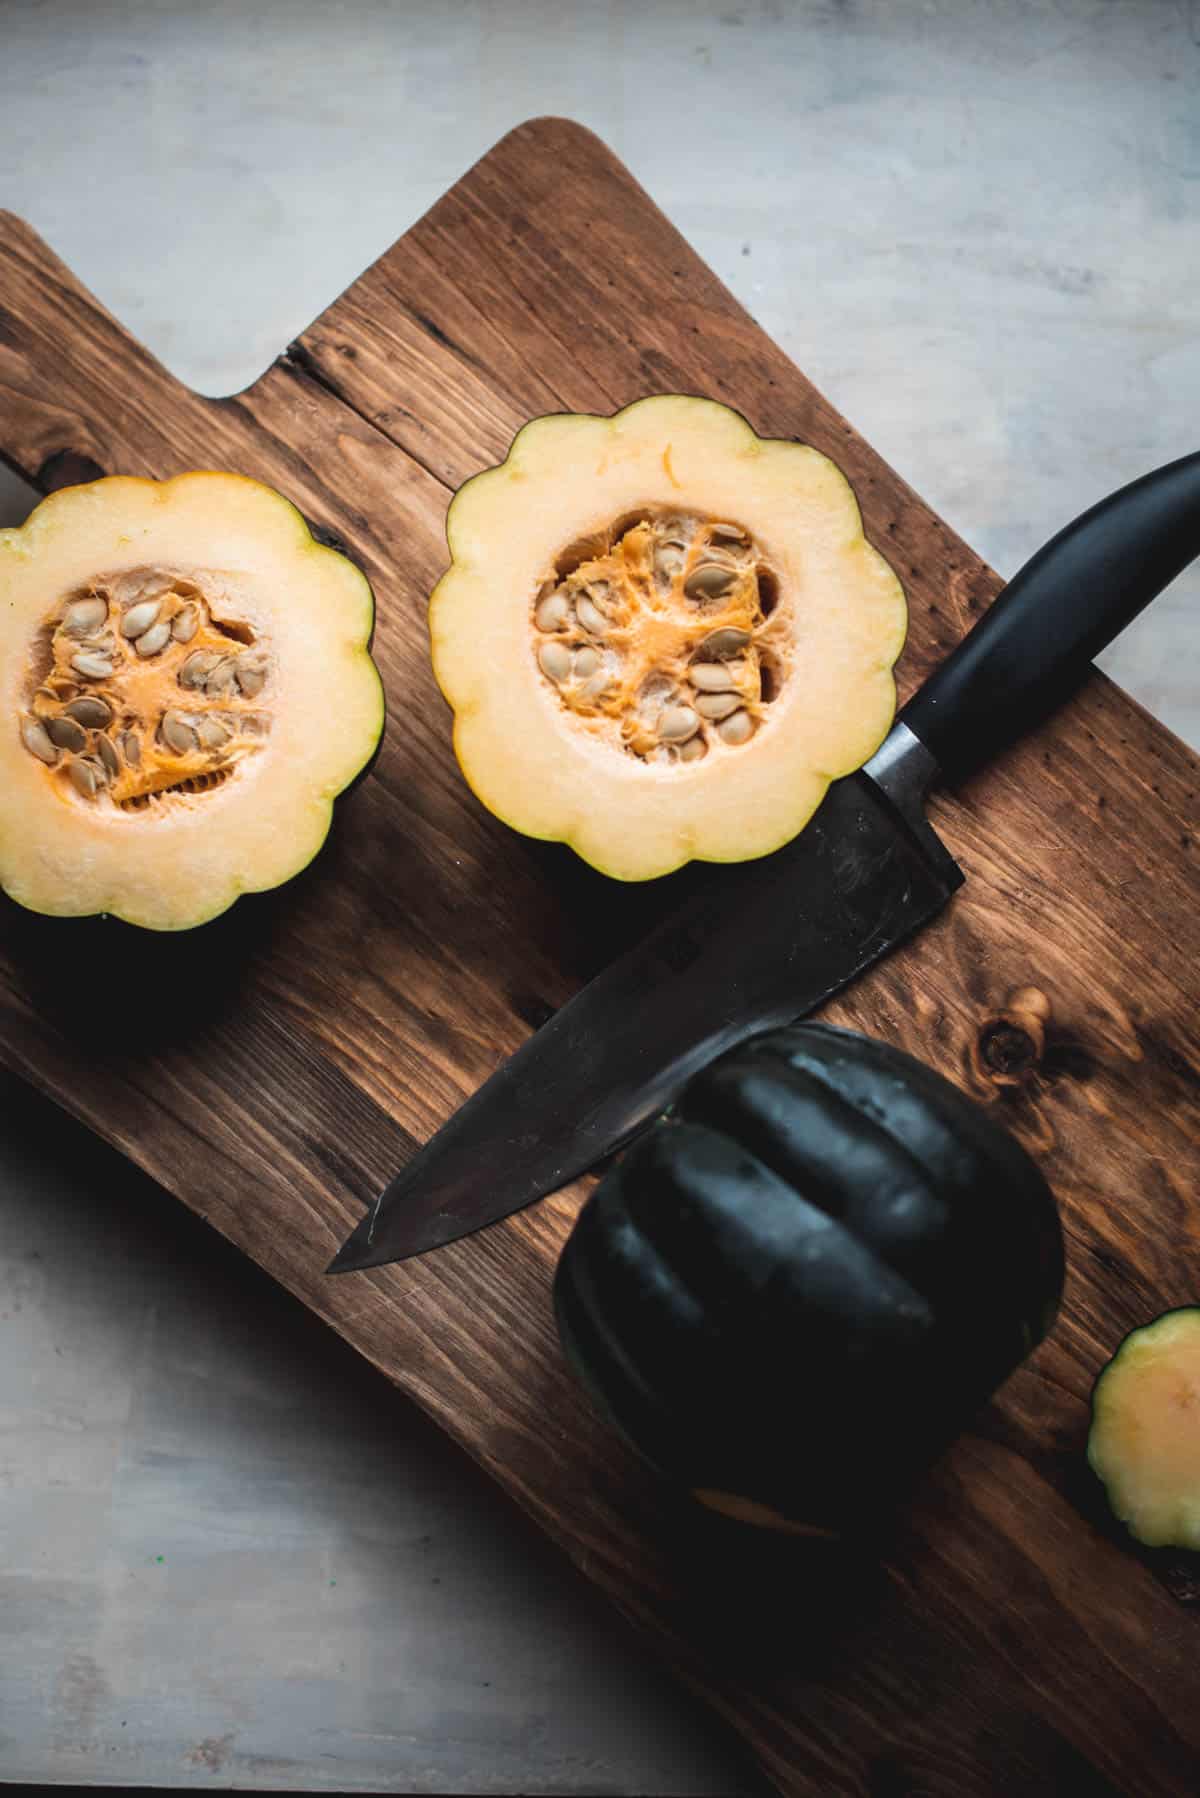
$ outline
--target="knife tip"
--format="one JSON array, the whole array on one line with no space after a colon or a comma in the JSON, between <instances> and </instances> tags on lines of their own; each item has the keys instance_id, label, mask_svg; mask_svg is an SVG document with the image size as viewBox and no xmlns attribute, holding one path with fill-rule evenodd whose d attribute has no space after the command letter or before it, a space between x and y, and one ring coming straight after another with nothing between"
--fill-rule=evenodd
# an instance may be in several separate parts
<instances>
[{"instance_id":1,"label":"knife tip","mask_svg":"<svg viewBox=\"0 0 1200 1798\"><path fill-rule=\"evenodd\" d=\"M366 1262L370 1246L372 1214L368 1214L345 1240L324 1271L326 1275L336 1275L360 1270Z\"/></svg>"}]
</instances>

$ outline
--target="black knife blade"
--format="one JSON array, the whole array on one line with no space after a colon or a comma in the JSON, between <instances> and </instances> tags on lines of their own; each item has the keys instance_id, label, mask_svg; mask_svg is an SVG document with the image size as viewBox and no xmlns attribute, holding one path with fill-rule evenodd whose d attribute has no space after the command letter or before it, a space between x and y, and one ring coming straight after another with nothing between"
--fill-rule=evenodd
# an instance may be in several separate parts
<instances>
[{"instance_id":1,"label":"black knife blade","mask_svg":"<svg viewBox=\"0 0 1200 1798\"><path fill-rule=\"evenodd\" d=\"M698 896L590 982L499 1068L401 1172L341 1250L330 1271L375 1265L453 1240L562 1186L633 1135L708 1058L753 1033L807 1012L938 911L963 876L935 839L921 845L872 778L864 773L836 782L803 833L768 862L717 871Z\"/></svg>"},{"instance_id":2,"label":"black knife blade","mask_svg":"<svg viewBox=\"0 0 1200 1798\"><path fill-rule=\"evenodd\" d=\"M763 862L713 870L701 893L591 981L493 1074L387 1187L329 1265L333 1274L368 1268L440 1247L506 1216L575 1178L634 1135L708 1059L752 1034L810 1012L934 916L963 877L923 816L923 799L934 777L961 778L1047 716L1083 678L1093 658L1200 550L1200 452L1145 476L1091 509L1040 550L906 707L881 749L862 771L833 783L815 816L793 842Z\"/></svg>"}]
</instances>

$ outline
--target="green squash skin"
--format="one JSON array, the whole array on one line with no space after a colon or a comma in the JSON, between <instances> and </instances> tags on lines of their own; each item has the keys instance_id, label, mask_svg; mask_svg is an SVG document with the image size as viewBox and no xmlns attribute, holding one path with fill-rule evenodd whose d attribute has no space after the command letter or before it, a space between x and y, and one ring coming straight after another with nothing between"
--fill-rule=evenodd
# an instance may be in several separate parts
<instances>
[{"instance_id":1,"label":"green squash skin","mask_svg":"<svg viewBox=\"0 0 1200 1798\"><path fill-rule=\"evenodd\" d=\"M709 1065L600 1183L582 1211L555 1274L555 1308L565 1355L599 1409L646 1461L686 1487L731 1492L801 1522L839 1531L865 1527L929 1465L1051 1328L1061 1295L1064 1269L1061 1228L1051 1189L1023 1149L956 1088L898 1050L828 1026L804 1025L764 1034Z\"/></svg>"},{"instance_id":2,"label":"green squash skin","mask_svg":"<svg viewBox=\"0 0 1200 1798\"><path fill-rule=\"evenodd\" d=\"M342 539L329 531L315 526L301 514L304 523L315 543L352 565L361 577L370 599L370 625L364 648L375 666L380 692L380 715L379 730L373 749L365 762L344 788L335 797L335 802L347 799L373 774L383 749L388 720L388 697L382 674L374 657L374 650L378 620L378 603L373 585Z\"/></svg>"},{"instance_id":3,"label":"green squash skin","mask_svg":"<svg viewBox=\"0 0 1200 1798\"><path fill-rule=\"evenodd\" d=\"M1062 1233L1049 1188L1026 1152L986 1111L932 1069L887 1044L820 1024L763 1034L696 1077L676 1108L682 1117L704 1116L717 1126L728 1116L739 1139L784 1177L827 1206L844 1208L847 1222L897 1271L919 1270L919 1288L935 1300L942 1315L957 1307L972 1316L987 1308L1000 1339L997 1355L1009 1371L1048 1334L1056 1315L1064 1278ZM1014 1194L1025 1194L1030 1234L1009 1230ZM972 1194L970 1207L948 1203L949 1192Z\"/></svg>"}]
</instances>

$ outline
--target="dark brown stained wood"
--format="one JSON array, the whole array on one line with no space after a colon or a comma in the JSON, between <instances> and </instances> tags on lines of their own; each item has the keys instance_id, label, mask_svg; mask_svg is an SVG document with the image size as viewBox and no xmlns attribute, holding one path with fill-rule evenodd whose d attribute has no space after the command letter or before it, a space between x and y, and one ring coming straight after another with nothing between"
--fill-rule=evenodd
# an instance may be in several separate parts
<instances>
[{"instance_id":1,"label":"dark brown stained wood","mask_svg":"<svg viewBox=\"0 0 1200 1798\"><path fill-rule=\"evenodd\" d=\"M630 892L602 881L564 851L522 840L482 812L458 775L426 653L424 603L445 561L443 515L453 486L500 455L523 420L543 410L610 410L648 391L697 390L739 406L759 432L812 441L853 480L871 536L905 581L912 615L900 686L908 694L998 591L998 579L878 458L753 324L600 143L579 127L543 119L507 137L243 395L211 402L179 386L109 318L20 220L0 217L0 452L44 487L88 474L228 466L275 484L368 569L380 604L376 645L391 714L378 771L340 806L329 847L297 882L183 938L153 938L101 920L67 924L0 907L0 1056L125 1151L259 1261L437 1418L516 1497L748 1740L781 1790L814 1794L1194 1794L1200 1782L1200 1630L1191 1571L1176 1558L1138 1553L1110 1520L1083 1458L1090 1383L1124 1331L1161 1308L1200 1298L1200 957L1196 758L1101 676L1047 728L932 811L969 882L939 921L828 1009L828 1017L897 1042L983 1097L1038 1155L1061 1200L1070 1253L1061 1324L869 1552L805 1554L727 1540L687 1514L595 1424L562 1366L549 1307L549 1281L581 1188L420 1262L331 1282L321 1270L373 1191L532 1027L703 871ZM86 968L90 1003L114 1020L115 1040L102 1060L82 1052L70 1024ZM803 1428L805 1369L780 1370L781 1428Z\"/></svg>"}]
</instances>

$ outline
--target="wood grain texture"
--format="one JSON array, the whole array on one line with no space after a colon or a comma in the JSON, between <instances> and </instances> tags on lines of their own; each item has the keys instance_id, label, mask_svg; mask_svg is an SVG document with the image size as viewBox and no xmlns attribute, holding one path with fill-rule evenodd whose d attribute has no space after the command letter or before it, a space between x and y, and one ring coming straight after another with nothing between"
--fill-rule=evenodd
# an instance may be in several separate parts
<instances>
[{"instance_id":1,"label":"wood grain texture","mask_svg":"<svg viewBox=\"0 0 1200 1798\"><path fill-rule=\"evenodd\" d=\"M191 466L230 467L277 485L367 569L380 602L376 645L391 716L377 773L340 806L329 846L299 880L184 938L152 938L100 919L71 925L0 909L0 1053L240 1245L425 1407L522 1503L747 1739L781 1790L800 1793L1194 1793L1200 1756L1200 1629L1186 1567L1133 1550L1107 1516L1083 1458L1090 1382L1126 1328L1200 1292L1196 758L1101 676L1043 731L932 811L969 881L937 923L826 1009L831 1019L879 1034L938 1066L986 1101L1038 1155L1062 1203L1070 1262L1061 1324L873 1547L828 1554L729 1540L686 1513L595 1424L563 1368L548 1302L553 1264L582 1194L579 1188L420 1262L330 1282L321 1270L373 1191L532 1027L704 871L632 891L612 887L561 850L521 840L480 810L458 775L425 649L424 602L445 561L443 515L454 485L504 452L515 429L537 411L611 409L649 391L699 391L738 406L759 432L811 441L840 463L909 594L912 633L898 674L906 696L996 593L999 581L858 437L746 316L600 143L577 126L539 120L508 136L245 393L221 402L191 394L152 361L17 219L0 220L0 451L43 486L86 468L165 475ZM81 1049L72 1024L82 980L116 1031L101 1061ZM802 1369L779 1393L786 1419L803 1419Z\"/></svg>"}]
</instances>

